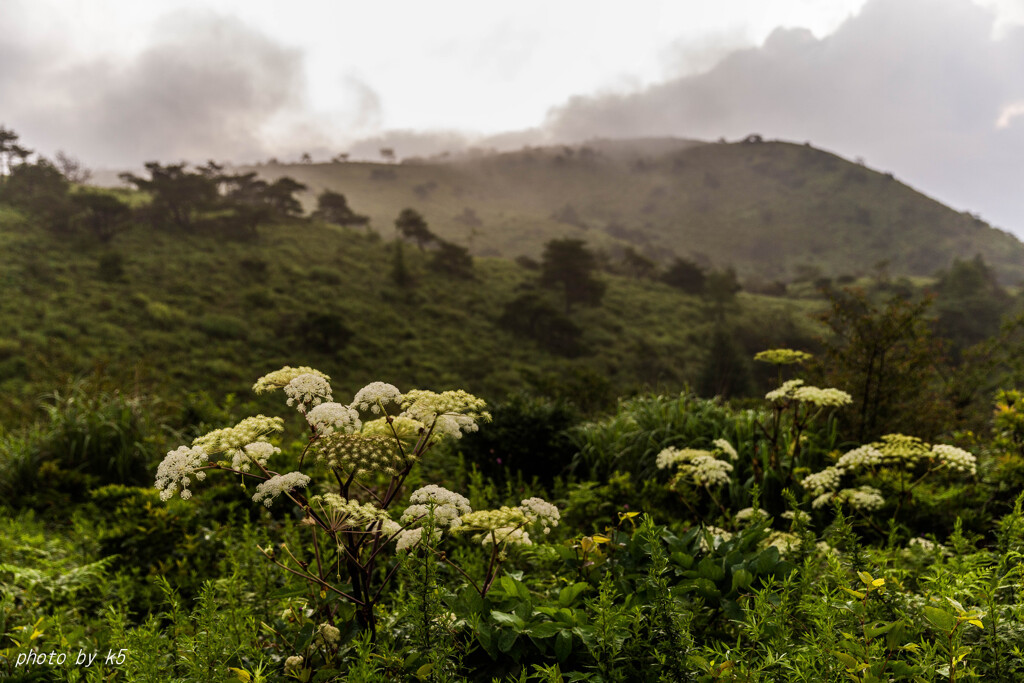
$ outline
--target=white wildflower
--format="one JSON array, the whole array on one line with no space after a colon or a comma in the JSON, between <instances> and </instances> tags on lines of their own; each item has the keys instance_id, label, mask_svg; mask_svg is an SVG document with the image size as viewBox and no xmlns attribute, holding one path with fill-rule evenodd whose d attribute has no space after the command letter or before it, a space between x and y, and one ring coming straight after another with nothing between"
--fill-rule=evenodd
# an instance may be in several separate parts
<instances>
[{"instance_id":1,"label":"white wildflower","mask_svg":"<svg viewBox=\"0 0 1024 683\"><path fill-rule=\"evenodd\" d=\"M351 407L363 411L368 410L374 414L380 414L383 406L389 403L400 404L403 398L402 393L393 385L378 381L369 384L358 391L353 400Z\"/></svg>"},{"instance_id":2,"label":"white wildflower","mask_svg":"<svg viewBox=\"0 0 1024 683\"><path fill-rule=\"evenodd\" d=\"M529 521L537 524L543 528L543 534L549 534L552 527L558 526L560 515L558 508L554 505L543 500L537 497L532 497L521 501L520 509Z\"/></svg>"},{"instance_id":3,"label":"white wildflower","mask_svg":"<svg viewBox=\"0 0 1024 683\"><path fill-rule=\"evenodd\" d=\"M751 507L747 507L736 512L734 516L734 521L740 524L760 521L762 519L767 519L769 515L768 511L761 509L755 510Z\"/></svg>"},{"instance_id":4,"label":"white wildflower","mask_svg":"<svg viewBox=\"0 0 1024 683\"><path fill-rule=\"evenodd\" d=\"M788 510L782 513L783 518L792 522L809 523L811 518L809 514L800 510Z\"/></svg>"},{"instance_id":5,"label":"white wildflower","mask_svg":"<svg viewBox=\"0 0 1024 683\"><path fill-rule=\"evenodd\" d=\"M302 670L303 666L304 658L297 655L288 657L285 661L284 667L286 673L297 674Z\"/></svg>"},{"instance_id":6,"label":"white wildflower","mask_svg":"<svg viewBox=\"0 0 1024 683\"><path fill-rule=\"evenodd\" d=\"M730 459L734 461L738 459L738 454L735 448L724 438L720 438L713 441L713 445Z\"/></svg>"},{"instance_id":7,"label":"white wildflower","mask_svg":"<svg viewBox=\"0 0 1024 683\"><path fill-rule=\"evenodd\" d=\"M528 546L533 544L528 532L521 528L503 527L492 530L492 532L483 534L480 538L482 545L486 547L493 545L496 541L499 545L503 544Z\"/></svg>"},{"instance_id":8,"label":"white wildflower","mask_svg":"<svg viewBox=\"0 0 1024 683\"><path fill-rule=\"evenodd\" d=\"M209 458L203 448L182 446L177 449L169 452L158 467L155 486L160 492L160 498L165 501L170 499L177 492L180 485L182 499L188 500L192 495L188 488L191 482L190 478L194 475L197 480L201 481L205 479L206 473L197 469L207 464Z\"/></svg>"},{"instance_id":9,"label":"white wildflower","mask_svg":"<svg viewBox=\"0 0 1024 683\"><path fill-rule=\"evenodd\" d=\"M916 537L909 540L908 545L908 549L917 549L926 553L930 553L934 551L938 548L941 548L937 544L930 540L922 537Z\"/></svg>"},{"instance_id":10,"label":"white wildflower","mask_svg":"<svg viewBox=\"0 0 1024 683\"><path fill-rule=\"evenodd\" d=\"M867 512L878 510L884 506L885 502L880 490L869 486L862 486L855 489L843 489L836 494L836 498L848 503L855 510Z\"/></svg>"},{"instance_id":11,"label":"white wildflower","mask_svg":"<svg viewBox=\"0 0 1024 683\"><path fill-rule=\"evenodd\" d=\"M680 468L680 476L687 478L694 484L702 486L716 486L725 484L730 481L730 474L733 470L733 466L725 461L719 460L709 455L697 455L689 463Z\"/></svg>"},{"instance_id":12,"label":"white wildflower","mask_svg":"<svg viewBox=\"0 0 1024 683\"><path fill-rule=\"evenodd\" d=\"M689 463L697 456L711 456L711 452L704 450L686 448L682 449L671 447L667 447L658 453L656 457L655 464L658 469L670 469L681 463Z\"/></svg>"},{"instance_id":13,"label":"white wildflower","mask_svg":"<svg viewBox=\"0 0 1024 683\"><path fill-rule=\"evenodd\" d=\"M490 421L491 415L485 410L486 402L462 390L446 391L439 394L431 391L413 390L402 396L403 416L434 427L433 438L439 439L445 436L460 437L462 432L470 432L477 431L477 421Z\"/></svg>"},{"instance_id":14,"label":"white wildflower","mask_svg":"<svg viewBox=\"0 0 1024 683\"><path fill-rule=\"evenodd\" d=\"M327 646L336 646L340 641L340 630L336 627L328 623L323 623L318 626L316 634Z\"/></svg>"},{"instance_id":15,"label":"white wildflower","mask_svg":"<svg viewBox=\"0 0 1024 683\"><path fill-rule=\"evenodd\" d=\"M763 548L774 546L778 549L780 555L785 555L790 551L799 547L800 543L800 537L792 533L781 531L772 531L764 541L759 545Z\"/></svg>"},{"instance_id":16,"label":"white wildflower","mask_svg":"<svg viewBox=\"0 0 1024 683\"><path fill-rule=\"evenodd\" d=\"M944 464L949 469L972 475L976 475L976 457L967 451L951 445L937 444L932 446L931 451L934 457Z\"/></svg>"},{"instance_id":17,"label":"white wildflower","mask_svg":"<svg viewBox=\"0 0 1024 683\"><path fill-rule=\"evenodd\" d=\"M419 544L423 537L424 528L420 527L412 529L406 529L400 532L396 539L396 550L399 552L404 552L414 547ZM436 529L434 533L431 537L435 542L439 539L439 534Z\"/></svg>"},{"instance_id":18,"label":"white wildflower","mask_svg":"<svg viewBox=\"0 0 1024 683\"><path fill-rule=\"evenodd\" d=\"M330 377L323 373L310 367L303 366L295 368L286 366L278 370L270 373L262 377L254 384L252 388L255 393L260 394L282 388L295 378L301 375L308 374L313 374L323 378L324 380L329 381Z\"/></svg>"},{"instance_id":19,"label":"white wildflower","mask_svg":"<svg viewBox=\"0 0 1024 683\"><path fill-rule=\"evenodd\" d=\"M191 445L203 448L206 453L210 456L221 453L230 453L234 459L235 452L256 441L265 441L270 433L283 431L283 419L279 417L268 417L261 414L244 419L236 425L232 427L215 430L195 439Z\"/></svg>"},{"instance_id":20,"label":"white wildflower","mask_svg":"<svg viewBox=\"0 0 1024 683\"><path fill-rule=\"evenodd\" d=\"M852 403L852 396L846 392L833 388L822 388L811 386L803 386L794 390L792 395L794 399L807 403L823 407L841 407Z\"/></svg>"},{"instance_id":21,"label":"white wildflower","mask_svg":"<svg viewBox=\"0 0 1024 683\"><path fill-rule=\"evenodd\" d=\"M770 401L779 401L793 398L793 394L798 388L804 385L804 380L800 379L793 379L787 381L780 387L767 393L765 398Z\"/></svg>"},{"instance_id":22,"label":"white wildflower","mask_svg":"<svg viewBox=\"0 0 1024 683\"><path fill-rule=\"evenodd\" d=\"M232 468L245 472L249 472L252 462L258 463L259 466L266 467L270 457L281 452L280 448L276 447L269 443L264 441L258 441L246 445L242 449L238 449L232 452Z\"/></svg>"},{"instance_id":23,"label":"white wildflower","mask_svg":"<svg viewBox=\"0 0 1024 683\"><path fill-rule=\"evenodd\" d=\"M710 551L707 539L708 534L712 537L713 546L717 547L722 543L732 539L732 534L724 529L709 525L704 525L699 536L699 549L704 552Z\"/></svg>"},{"instance_id":24,"label":"white wildflower","mask_svg":"<svg viewBox=\"0 0 1024 683\"><path fill-rule=\"evenodd\" d=\"M838 459L837 467L844 471L853 472L860 469L873 467L882 464L885 459L884 454L873 445L867 444L847 452Z\"/></svg>"},{"instance_id":25,"label":"white wildflower","mask_svg":"<svg viewBox=\"0 0 1024 683\"><path fill-rule=\"evenodd\" d=\"M808 475L801 482L802 486L813 495L819 496L826 492L831 492L838 488L843 472L841 468L835 466L831 466L819 472Z\"/></svg>"},{"instance_id":26,"label":"white wildflower","mask_svg":"<svg viewBox=\"0 0 1024 683\"><path fill-rule=\"evenodd\" d=\"M311 408L306 416L307 421L316 431L320 436L326 436L336 432L351 433L359 431L362 425L357 411L350 407L334 402L325 402Z\"/></svg>"},{"instance_id":27,"label":"white wildflower","mask_svg":"<svg viewBox=\"0 0 1024 683\"><path fill-rule=\"evenodd\" d=\"M273 500L281 494L296 488L306 487L310 481L310 477L299 472L293 472L282 475L278 474L259 484L253 498L254 503L262 501L267 508L271 507Z\"/></svg>"},{"instance_id":28,"label":"white wildflower","mask_svg":"<svg viewBox=\"0 0 1024 683\"><path fill-rule=\"evenodd\" d=\"M287 404L290 406L294 405L300 413L304 413L311 407L333 399L330 384L321 374L306 373L293 378L283 389L288 397Z\"/></svg>"}]
</instances>

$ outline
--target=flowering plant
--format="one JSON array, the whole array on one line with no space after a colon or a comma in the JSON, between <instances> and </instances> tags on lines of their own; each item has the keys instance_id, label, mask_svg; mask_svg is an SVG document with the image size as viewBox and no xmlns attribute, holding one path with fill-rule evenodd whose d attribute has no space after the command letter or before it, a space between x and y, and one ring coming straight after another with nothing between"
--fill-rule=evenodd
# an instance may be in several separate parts
<instances>
[{"instance_id":1,"label":"flowering plant","mask_svg":"<svg viewBox=\"0 0 1024 683\"><path fill-rule=\"evenodd\" d=\"M375 629L374 607L400 565L394 561L388 569L385 550L393 546L396 552L433 552L465 576L484 595L494 580L509 546L531 544L530 531L546 533L559 522L558 508L538 498L525 499L519 507L488 511L473 511L467 498L436 485L423 486L411 494L408 505L396 520L390 511L402 498L402 487L413 468L438 441L478 430L479 423L491 420L484 401L462 390L437 393L418 389L404 393L391 384L377 381L366 386L347 404L335 402L329 376L310 367L286 367L258 379L253 388L257 394L282 389L288 403L304 416L309 428L309 438L298 459L290 458L269 440L285 428L280 417L250 416L233 427L215 430L169 453L159 466L155 483L165 501L176 495L186 500L192 497L191 485L205 480L209 471L226 472L257 483L251 499L269 508L279 501L289 501L303 512L302 524L312 529L312 556L304 560L286 544L258 549L281 568L311 583L322 601L331 593L355 605L361 624L373 633ZM481 585L434 548L443 535L470 532L492 553L486 577ZM325 609L332 618L336 611L327 603ZM297 658L291 668L302 666Z\"/></svg>"}]
</instances>

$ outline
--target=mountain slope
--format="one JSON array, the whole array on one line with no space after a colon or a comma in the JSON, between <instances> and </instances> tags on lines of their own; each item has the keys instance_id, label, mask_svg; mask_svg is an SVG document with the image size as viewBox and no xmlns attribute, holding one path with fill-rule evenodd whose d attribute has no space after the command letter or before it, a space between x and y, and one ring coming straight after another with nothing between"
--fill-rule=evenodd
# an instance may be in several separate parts
<instances>
[{"instance_id":1,"label":"mountain slope","mask_svg":"<svg viewBox=\"0 0 1024 683\"><path fill-rule=\"evenodd\" d=\"M809 146L779 142L703 143L675 140L599 141L578 147L535 148L458 160L408 160L401 164L345 163L253 167L268 179L287 174L311 186L304 201L313 209L316 194L327 188L345 194L355 211L371 216L373 227L388 236L401 207L417 208L441 237L469 246L476 255L538 256L545 242L556 237L577 237L613 252L629 244L662 261L674 255L717 266L733 265L746 278L787 280L816 269L829 276L866 274L884 262L892 275L929 276L958 259L981 254L1006 284L1024 280L1024 246L1017 239L970 216L951 210L891 177Z\"/></svg>"}]
</instances>

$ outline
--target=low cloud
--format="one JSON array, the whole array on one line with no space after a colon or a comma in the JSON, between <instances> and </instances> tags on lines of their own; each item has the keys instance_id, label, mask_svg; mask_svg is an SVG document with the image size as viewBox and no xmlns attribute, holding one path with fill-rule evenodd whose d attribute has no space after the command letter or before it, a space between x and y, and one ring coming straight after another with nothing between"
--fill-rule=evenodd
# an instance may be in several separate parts
<instances>
[{"instance_id":1,"label":"low cloud","mask_svg":"<svg viewBox=\"0 0 1024 683\"><path fill-rule=\"evenodd\" d=\"M1018 107L1024 99L1024 28L1002 29L994 39L994 14L965 0L871 0L858 15L850 18L834 33L818 40L806 29L777 29L761 47L734 51L705 73L680 77L632 94L574 98L550 112L545 127L550 137L564 142L591 138L669 135L706 139L737 138L756 132L767 137L810 142L845 155L865 157L869 165L891 171L914 186L960 209L979 210L998 226L1024 231L1024 196L1019 192L1020 156L1024 149L1024 122Z\"/></svg>"},{"instance_id":2,"label":"low cloud","mask_svg":"<svg viewBox=\"0 0 1024 683\"><path fill-rule=\"evenodd\" d=\"M297 115L303 110L305 86L301 52L280 45L235 18L209 13L184 12L165 16L154 28L152 39L144 50L129 60L100 59L84 63L60 52L57 46L35 47L10 43L0 44L0 55L6 76L0 76L0 101L4 101L9 125L19 132L26 142L50 151L61 146L94 165L138 164L145 160L250 159L278 151L268 148L266 132L273 124L296 117L306 120L293 127L304 140L289 140L292 150L304 144L322 145L325 137L318 126Z\"/></svg>"}]
</instances>

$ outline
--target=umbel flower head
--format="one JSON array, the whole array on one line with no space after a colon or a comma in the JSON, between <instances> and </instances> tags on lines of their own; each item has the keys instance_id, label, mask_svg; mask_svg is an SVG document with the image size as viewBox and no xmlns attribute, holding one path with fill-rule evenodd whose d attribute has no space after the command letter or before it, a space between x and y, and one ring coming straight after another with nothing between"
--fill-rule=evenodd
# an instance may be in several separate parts
<instances>
[{"instance_id":1,"label":"umbel flower head","mask_svg":"<svg viewBox=\"0 0 1024 683\"><path fill-rule=\"evenodd\" d=\"M393 437L359 434L349 434L335 432L319 440L315 446L318 459L324 461L330 467L339 469L349 473L361 471L378 472L390 475L396 475L412 462L411 455L403 455L397 447Z\"/></svg>"},{"instance_id":2,"label":"umbel flower head","mask_svg":"<svg viewBox=\"0 0 1024 683\"><path fill-rule=\"evenodd\" d=\"M317 375L326 381L330 382L330 377L323 373L310 367L304 366L295 368L286 366L278 370L270 373L258 379L252 388L255 393L260 394L283 388L298 376L309 374Z\"/></svg>"},{"instance_id":3,"label":"umbel flower head","mask_svg":"<svg viewBox=\"0 0 1024 683\"><path fill-rule=\"evenodd\" d=\"M380 414L388 404L401 404L403 397L402 393L394 386L383 382L377 381L369 384L358 391L353 400L351 407L361 411L368 411L376 415Z\"/></svg>"},{"instance_id":4,"label":"umbel flower head","mask_svg":"<svg viewBox=\"0 0 1024 683\"><path fill-rule=\"evenodd\" d=\"M271 507L274 500L281 494L297 488L304 488L310 483L310 477L299 472L293 472L282 475L278 474L259 484L253 498L254 503L262 501L267 508Z\"/></svg>"},{"instance_id":5,"label":"umbel flower head","mask_svg":"<svg viewBox=\"0 0 1024 683\"><path fill-rule=\"evenodd\" d=\"M312 407L333 399L329 382L321 374L306 373L293 378L284 388L285 393L288 397L287 404L290 406L294 405L300 413L304 413Z\"/></svg>"},{"instance_id":6,"label":"umbel flower head","mask_svg":"<svg viewBox=\"0 0 1024 683\"><path fill-rule=\"evenodd\" d=\"M846 392L832 388L822 388L805 385L803 379L794 379L784 382L782 386L766 394L765 398L770 401L775 402L794 401L811 404L822 407L840 407L852 403L852 397Z\"/></svg>"},{"instance_id":7,"label":"umbel flower head","mask_svg":"<svg viewBox=\"0 0 1024 683\"><path fill-rule=\"evenodd\" d=\"M206 473L197 469L207 464L208 458L205 450L199 447L180 446L177 450L169 451L158 467L155 486L160 492L160 498L165 501L170 499L181 487L181 499L188 500L192 495L188 487L193 476L200 481L205 479Z\"/></svg>"},{"instance_id":8,"label":"umbel flower head","mask_svg":"<svg viewBox=\"0 0 1024 683\"><path fill-rule=\"evenodd\" d=\"M778 365L801 364L813 358L812 354L802 351L785 348L771 349L759 352L754 357L754 361L764 362Z\"/></svg>"},{"instance_id":9,"label":"umbel flower head","mask_svg":"<svg viewBox=\"0 0 1024 683\"><path fill-rule=\"evenodd\" d=\"M441 486L429 485L416 490L410 497L410 506L406 508L400 520L403 525L432 516L434 526L444 528L455 528L461 525L461 516L472 512L468 499Z\"/></svg>"},{"instance_id":10,"label":"umbel flower head","mask_svg":"<svg viewBox=\"0 0 1024 683\"><path fill-rule=\"evenodd\" d=\"M350 407L333 402L326 402L313 407L306 415L307 422L313 427L319 436L328 436L336 432L345 433L351 433L359 431L362 426L357 411Z\"/></svg>"}]
</instances>

